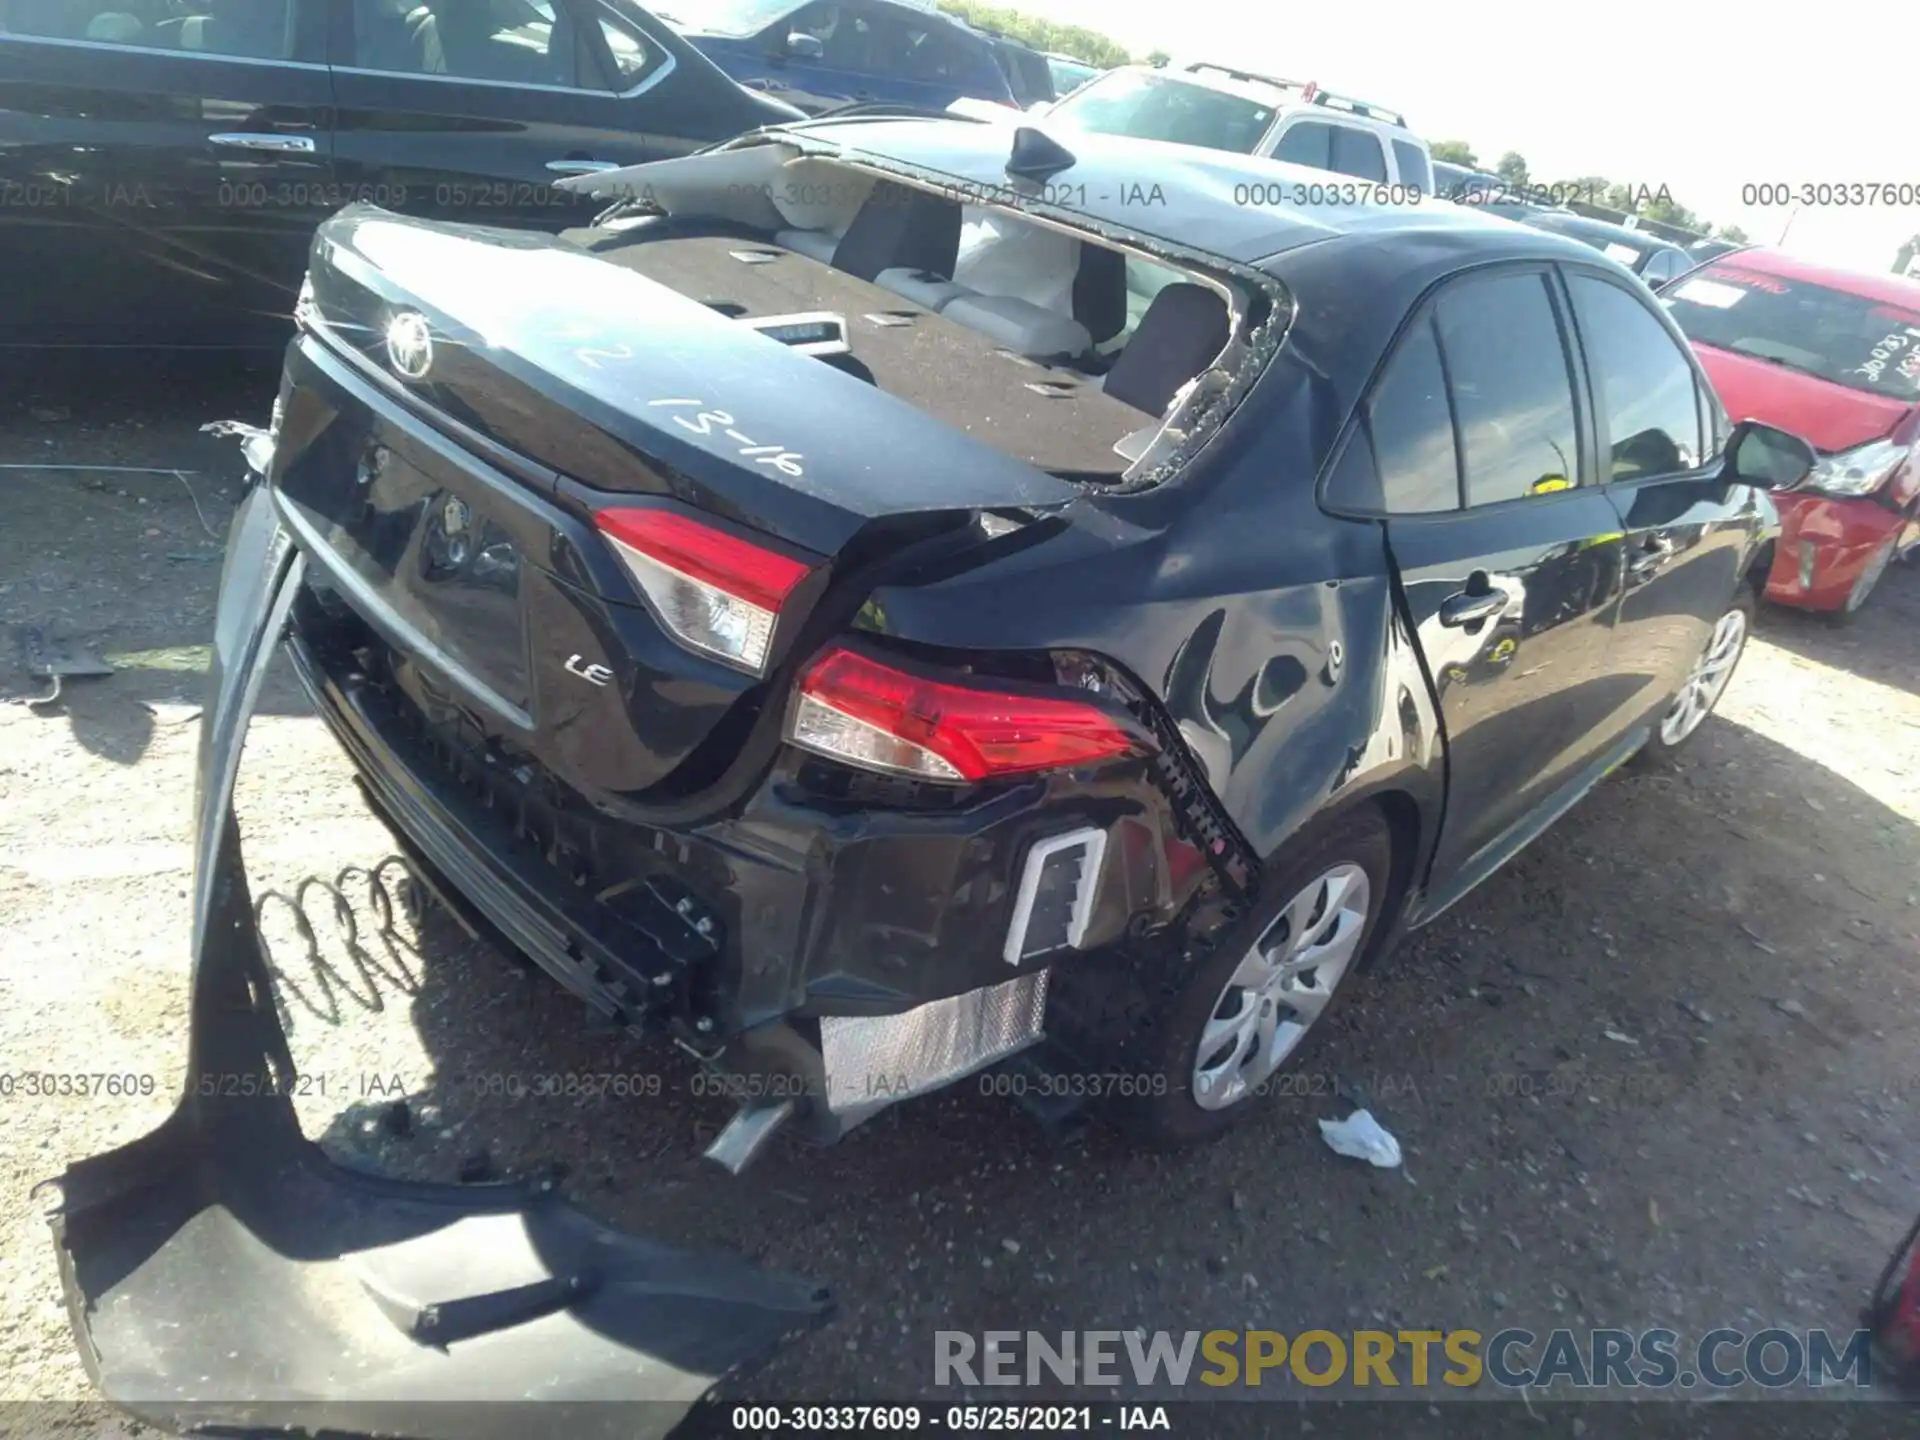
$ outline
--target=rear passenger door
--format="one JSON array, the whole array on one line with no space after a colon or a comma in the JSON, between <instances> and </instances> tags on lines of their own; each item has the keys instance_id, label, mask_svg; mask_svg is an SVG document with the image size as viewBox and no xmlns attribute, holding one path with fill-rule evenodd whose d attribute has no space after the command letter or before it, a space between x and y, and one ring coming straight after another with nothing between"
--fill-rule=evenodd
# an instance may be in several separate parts
<instances>
[{"instance_id":1,"label":"rear passenger door","mask_svg":"<svg viewBox=\"0 0 1920 1440\"><path fill-rule=\"evenodd\" d=\"M314 226L335 205L330 150L331 94L324 53L324 0L0 0L0 340L9 343L232 345L283 343Z\"/></svg>"},{"instance_id":2,"label":"rear passenger door","mask_svg":"<svg viewBox=\"0 0 1920 1440\"><path fill-rule=\"evenodd\" d=\"M1565 296L1547 267L1522 266L1475 272L1449 281L1417 311L1376 382L1329 480L1331 509L1383 517L1387 542L1442 714L1448 754L1448 799L1430 886L1437 896L1464 889L1497 866L1566 803L1604 762L1608 721L1621 702L1606 659L1622 581L1619 523L1604 490L1591 484L1588 418L1571 351Z\"/></svg>"},{"instance_id":3,"label":"rear passenger door","mask_svg":"<svg viewBox=\"0 0 1920 1440\"><path fill-rule=\"evenodd\" d=\"M653 19L606 0L338 0L331 49L337 103L336 160L341 187L352 195L400 212L475 223L556 230L591 218L605 203L551 188L566 176L680 155L736 131L712 125L713 97L679 82L701 78L683 68ZM705 77L733 92L731 84L709 69Z\"/></svg>"},{"instance_id":4,"label":"rear passenger door","mask_svg":"<svg viewBox=\"0 0 1920 1440\"><path fill-rule=\"evenodd\" d=\"M1739 571L1747 542L1746 491L1725 485L1718 460L1726 438L1725 418L1684 342L1655 303L1615 275L1570 265L1563 270L1592 387L1597 447L1603 480L1625 530L1625 590L1616 634L1614 667L1635 682L1618 724L1624 729L1663 709L1689 672L1740 581Z\"/></svg>"}]
</instances>

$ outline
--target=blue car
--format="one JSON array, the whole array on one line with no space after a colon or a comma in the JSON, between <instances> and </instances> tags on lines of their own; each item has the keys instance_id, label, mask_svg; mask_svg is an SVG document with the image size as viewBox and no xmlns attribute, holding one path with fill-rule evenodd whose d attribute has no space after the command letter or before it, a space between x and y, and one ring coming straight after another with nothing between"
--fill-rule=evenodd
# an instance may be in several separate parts
<instances>
[{"instance_id":1,"label":"blue car","mask_svg":"<svg viewBox=\"0 0 1920 1440\"><path fill-rule=\"evenodd\" d=\"M882 103L942 110L963 96L1020 107L1005 70L995 56L992 39L930 6L881 0L668 0L657 12L735 80L816 114L848 104Z\"/></svg>"}]
</instances>

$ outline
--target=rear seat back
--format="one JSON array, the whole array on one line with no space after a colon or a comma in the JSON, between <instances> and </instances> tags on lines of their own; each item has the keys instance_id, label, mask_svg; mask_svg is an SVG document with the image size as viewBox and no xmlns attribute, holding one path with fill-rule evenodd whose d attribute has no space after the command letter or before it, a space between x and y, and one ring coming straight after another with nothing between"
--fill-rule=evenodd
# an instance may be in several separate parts
<instances>
[{"instance_id":1,"label":"rear seat back","mask_svg":"<svg viewBox=\"0 0 1920 1440\"><path fill-rule=\"evenodd\" d=\"M1215 291L1189 282L1177 282L1160 289L1104 379L1103 392L1154 416L1162 416L1175 393L1213 361L1229 340L1229 314L1224 300Z\"/></svg>"},{"instance_id":2,"label":"rear seat back","mask_svg":"<svg viewBox=\"0 0 1920 1440\"><path fill-rule=\"evenodd\" d=\"M1126 256L1119 251L1081 241L1071 296L1073 317L1087 328L1094 344L1101 344L1121 334L1128 321Z\"/></svg>"},{"instance_id":3,"label":"rear seat back","mask_svg":"<svg viewBox=\"0 0 1920 1440\"><path fill-rule=\"evenodd\" d=\"M881 181L867 198L833 251L833 267L872 283L884 270L899 269L928 272L951 278L957 265L961 227L961 206L956 202L890 181Z\"/></svg>"}]
</instances>

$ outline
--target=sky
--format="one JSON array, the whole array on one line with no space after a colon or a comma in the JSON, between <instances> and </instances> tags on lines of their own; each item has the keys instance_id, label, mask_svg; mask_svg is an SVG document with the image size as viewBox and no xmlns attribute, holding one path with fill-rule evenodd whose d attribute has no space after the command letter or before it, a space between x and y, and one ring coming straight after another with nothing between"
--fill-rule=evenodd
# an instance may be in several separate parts
<instances>
[{"instance_id":1,"label":"sky","mask_svg":"<svg viewBox=\"0 0 1920 1440\"><path fill-rule=\"evenodd\" d=\"M1424 140L1465 139L1489 169L1506 150L1519 150L1539 181L1595 174L1656 192L1664 184L1674 199L1715 224L1737 224L1754 240L1847 268L1887 272L1901 243L1920 232L1920 203L1866 208L1743 205L1743 186L1857 183L1920 189L1920 111L1909 74L1920 54L1920 6L1905 0L1869 7L1856 0L1736 7L1685 5L1548 7L1489 0L1452 0L1444 6L1397 0L1309 5L1238 0L994 0L1000 5L1105 32L1137 55L1161 48L1179 60L1204 59L1304 79L1399 110Z\"/></svg>"}]
</instances>

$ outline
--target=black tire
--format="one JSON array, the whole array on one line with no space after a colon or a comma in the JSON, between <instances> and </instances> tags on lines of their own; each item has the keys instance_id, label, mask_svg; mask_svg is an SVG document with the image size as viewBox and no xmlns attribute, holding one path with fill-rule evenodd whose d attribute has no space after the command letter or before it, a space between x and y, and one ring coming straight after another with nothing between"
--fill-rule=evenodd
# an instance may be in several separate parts
<instances>
[{"instance_id":1,"label":"black tire","mask_svg":"<svg viewBox=\"0 0 1920 1440\"><path fill-rule=\"evenodd\" d=\"M1295 896L1338 864L1351 863L1365 871L1369 888L1367 918L1342 984L1373 959L1382 935L1382 919L1397 907L1394 837L1386 818L1375 806L1365 805L1308 827L1284 848L1264 870L1260 901L1199 958L1169 957L1135 1017L1122 1070L1136 1094L1115 1096L1107 1116L1134 1140L1153 1148L1172 1148L1211 1140L1259 1111L1264 1095L1258 1090L1221 1109L1202 1108L1191 1091L1202 1033L1237 966ZM1325 1012L1339 1003L1339 985L1331 1000L1284 1063L1260 1090L1270 1094L1326 1033Z\"/></svg>"},{"instance_id":2,"label":"black tire","mask_svg":"<svg viewBox=\"0 0 1920 1440\"><path fill-rule=\"evenodd\" d=\"M1635 759L1644 766L1659 767L1668 765L1699 732L1736 674L1753 632L1757 608L1756 599L1751 591L1743 585L1730 602L1726 613L1737 611L1744 615L1745 627L1739 648L1723 684L1699 722L1685 734L1671 742L1663 738L1661 731L1667 712L1655 721L1653 732Z\"/></svg>"}]
</instances>

